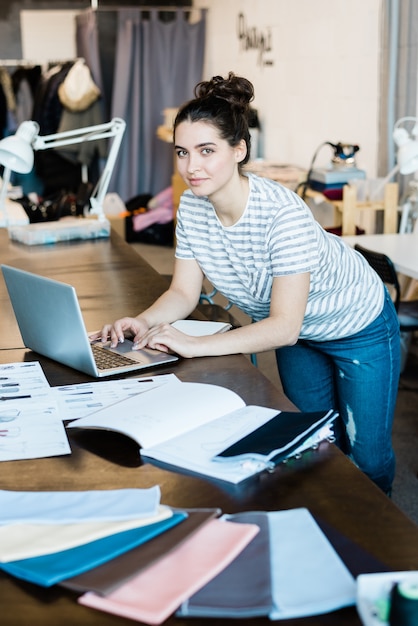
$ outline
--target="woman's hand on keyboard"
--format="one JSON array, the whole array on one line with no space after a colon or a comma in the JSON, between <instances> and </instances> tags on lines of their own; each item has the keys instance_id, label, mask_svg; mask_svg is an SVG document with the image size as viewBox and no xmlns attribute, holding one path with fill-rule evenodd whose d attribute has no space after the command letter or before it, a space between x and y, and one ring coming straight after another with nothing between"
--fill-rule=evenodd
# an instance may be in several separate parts
<instances>
[{"instance_id":1,"label":"woman's hand on keyboard","mask_svg":"<svg viewBox=\"0 0 418 626\"><path fill-rule=\"evenodd\" d=\"M111 347L116 347L118 343L123 343L126 336L133 337L134 342L138 342L142 336L146 334L149 329L145 321L139 318L125 317L115 321L113 324L105 324L100 331L90 336L90 340L100 340L104 343L110 340Z\"/></svg>"}]
</instances>

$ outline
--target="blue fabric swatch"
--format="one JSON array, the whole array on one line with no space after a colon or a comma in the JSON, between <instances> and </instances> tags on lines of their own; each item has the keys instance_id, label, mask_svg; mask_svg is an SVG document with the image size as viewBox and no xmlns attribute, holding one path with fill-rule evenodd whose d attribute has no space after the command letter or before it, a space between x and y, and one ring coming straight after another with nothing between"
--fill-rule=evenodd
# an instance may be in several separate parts
<instances>
[{"instance_id":1,"label":"blue fabric swatch","mask_svg":"<svg viewBox=\"0 0 418 626\"><path fill-rule=\"evenodd\" d=\"M129 489L62 492L25 492L0 490L0 524L23 523L58 523L63 524L94 521L117 521L157 515L160 502L160 489L158 485L147 489Z\"/></svg>"},{"instance_id":2,"label":"blue fabric swatch","mask_svg":"<svg viewBox=\"0 0 418 626\"><path fill-rule=\"evenodd\" d=\"M176 525L188 517L186 512L174 512L171 517L156 523L112 535L78 547L48 555L0 564L0 569L18 578L46 587L51 586L65 579L82 573L111 560L121 554L150 540Z\"/></svg>"}]
</instances>

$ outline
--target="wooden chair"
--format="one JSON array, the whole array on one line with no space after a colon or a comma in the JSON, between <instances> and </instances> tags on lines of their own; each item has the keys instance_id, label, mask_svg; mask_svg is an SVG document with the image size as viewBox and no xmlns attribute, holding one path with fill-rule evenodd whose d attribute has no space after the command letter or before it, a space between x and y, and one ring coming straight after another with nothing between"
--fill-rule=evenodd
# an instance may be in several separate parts
<instances>
[{"instance_id":1,"label":"wooden chair","mask_svg":"<svg viewBox=\"0 0 418 626\"><path fill-rule=\"evenodd\" d=\"M398 232L398 194L399 192L397 183L387 183L384 188L384 199L381 201L371 201L361 202L357 201L356 190L355 186L345 185L343 188L343 200L333 202L336 212L336 221L342 225L342 236L356 235L356 221L359 211L374 211L383 210L384 217L383 230L385 234Z\"/></svg>"}]
</instances>

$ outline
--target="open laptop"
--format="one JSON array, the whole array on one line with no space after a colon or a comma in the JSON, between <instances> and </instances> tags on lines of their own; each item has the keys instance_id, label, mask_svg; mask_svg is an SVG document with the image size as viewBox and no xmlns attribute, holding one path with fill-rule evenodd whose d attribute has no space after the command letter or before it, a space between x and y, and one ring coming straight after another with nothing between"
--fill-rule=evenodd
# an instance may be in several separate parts
<instances>
[{"instance_id":1,"label":"open laptop","mask_svg":"<svg viewBox=\"0 0 418 626\"><path fill-rule=\"evenodd\" d=\"M178 356L146 348L136 351L132 350L132 342L127 340L114 349L107 344L99 342L91 344L84 322L75 289L70 285L6 265L1 265L5 281L24 345L35 352L94 377L110 376L178 361Z\"/></svg>"}]
</instances>

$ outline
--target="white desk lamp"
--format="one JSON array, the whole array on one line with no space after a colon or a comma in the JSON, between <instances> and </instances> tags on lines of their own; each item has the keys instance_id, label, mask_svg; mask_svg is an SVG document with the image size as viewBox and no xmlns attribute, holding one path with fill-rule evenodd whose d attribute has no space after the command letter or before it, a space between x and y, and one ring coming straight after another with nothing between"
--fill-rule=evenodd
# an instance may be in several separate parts
<instances>
[{"instance_id":1,"label":"white desk lamp","mask_svg":"<svg viewBox=\"0 0 418 626\"><path fill-rule=\"evenodd\" d=\"M401 118L395 123L392 136L395 143L398 149L397 151L396 164L392 170L382 179L374 191L374 195L378 197L379 193L392 178L399 172L403 175L408 175L418 172L418 118L409 116ZM407 201L402 206L400 227L399 228L399 233L406 232L406 225L408 220L411 203ZM401 125L407 122L415 122L415 123L410 133Z\"/></svg>"},{"instance_id":2,"label":"white desk lamp","mask_svg":"<svg viewBox=\"0 0 418 626\"><path fill-rule=\"evenodd\" d=\"M414 173L418 170L418 118L414 117L402 117L395 124L393 132L393 138L395 143L398 147L397 158L397 165L401 174L406 175ZM415 123L410 133L403 127L400 125L410 121L416 122Z\"/></svg>"},{"instance_id":3,"label":"white desk lamp","mask_svg":"<svg viewBox=\"0 0 418 626\"><path fill-rule=\"evenodd\" d=\"M0 164L4 166L3 183L0 195L0 209L7 220L5 203L11 170L23 174L32 171L34 160L34 151L60 147L90 141L95 141L108 138L113 138L108 154L107 160L95 189L90 198L90 213L96 216L95 222L98 227L97 236L104 236L107 226L107 236L110 231L110 225L104 213L103 203L109 184L126 126L125 121L120 118L113 118L110 122L106 123L43 136L39 135L39 125L33 121L25 121L18 128L15 135L7 137L0 141ZM69 236L68 229L64 239L78 238L77 230L81 231L87 227L92 220L79 219L74 230L74 221L72 227L73 237ZM57 234L55 239L60 240L59 232L61 227L60 223L54 222L54 230ZM39 227L39 224L32 224L22 228ZM62 220L62 231L67 225L65 220ZM47 223L43 224L45 228Z\"/></svg>"},{"instance_id":4,"label":"white desk lamp","mask_svg":"<svg viewBox=\"0 0 418 626\"><path fill-rule=\"evenodd\" d=\"M398 119L394 126L393 137L394 141L398 148L397 155L397 163L396 170L403 175L415 174L418 170L418 118L409 116ZM408 224L412 207L416 202L417 181L411 181L409 185L411 189L411 191L402 206L401 217L399 232L403 233L409 230ZM403 124L411 122L415 123L409 133Z\"/></svg>"}]
</instances>

